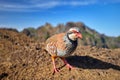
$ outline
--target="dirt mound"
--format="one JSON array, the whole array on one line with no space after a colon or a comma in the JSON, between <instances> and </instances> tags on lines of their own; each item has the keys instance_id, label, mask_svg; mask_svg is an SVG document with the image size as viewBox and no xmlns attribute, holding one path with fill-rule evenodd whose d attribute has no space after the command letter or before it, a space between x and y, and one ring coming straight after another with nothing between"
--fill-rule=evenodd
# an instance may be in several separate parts
<instances>
[{"instance_id":1,"label":"dirt mound","mask_svg":"<svg viewBox=\"0 0 120 80\"><path fill-rule=\"evenodd\" d=\"M92 47L86 46L88 47L82 46L78 46L76 50L71 56L66 58L69 63L75 67L75 68L69 71L60 59L56 59L56 64L59 69L60 69L60 73L52 74L52 61L50 55L46 52L43 50L44 43L36 42L32 39L26 36L21 33L5 30L0 30L0 80L120 80L120 49L109 49Z\"/></svg>"}]
</instances>

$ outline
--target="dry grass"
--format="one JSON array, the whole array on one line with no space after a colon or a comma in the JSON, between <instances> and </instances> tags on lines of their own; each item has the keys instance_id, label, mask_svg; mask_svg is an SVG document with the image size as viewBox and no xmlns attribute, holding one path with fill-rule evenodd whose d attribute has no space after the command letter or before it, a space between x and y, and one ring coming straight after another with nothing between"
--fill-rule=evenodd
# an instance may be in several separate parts
<instances>
[{"instance_id":1,"label":"dry grass","mask_svg":"<svg viewBox=\"0 0 120 80\"><path fill-rule=\"evenodd\" d=\"M0 31L0 74L0 80L120 80L120 49L111 49L99 48L86 46L78 46L78 47L74 53L69 57L66 58L70 64L74 66L76 68L69 71L64 65L62 61L60 59L56 59L56 64L59 69L60 67L60 73L55 73L57 74L52 75L52 62L49 54L43 50L44 43L36 42L22 34L16 32L4 31ZM3 35L7 35L7 37L6 37Z\"/></svg>"}]
</instances>

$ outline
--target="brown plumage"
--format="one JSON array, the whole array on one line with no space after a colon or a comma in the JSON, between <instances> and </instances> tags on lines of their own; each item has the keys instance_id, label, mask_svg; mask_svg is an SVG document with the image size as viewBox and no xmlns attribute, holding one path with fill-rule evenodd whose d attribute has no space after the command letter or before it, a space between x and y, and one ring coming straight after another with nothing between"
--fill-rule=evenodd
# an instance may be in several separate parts
<instances>
[{"instance_id":1,"label":"brown plumage","mask_svg":"<svg viewBox=\"0 0 120 80\"><path fill-rule=\"evenodd\" d=\"M54 72L58 72L60 71L56 68L55 63L55 58L60 57L68 67L70 69L73 67L69 64L67 62L65 59L65 57L69 55L76 49L77 45L77 38L82 38L82 36L79 29L76 27L73 28L69 29L69 31L65 33L62 33L54 35L46 40L46 49L51 56L54 68Z\"/></svg>"}]
</instances>

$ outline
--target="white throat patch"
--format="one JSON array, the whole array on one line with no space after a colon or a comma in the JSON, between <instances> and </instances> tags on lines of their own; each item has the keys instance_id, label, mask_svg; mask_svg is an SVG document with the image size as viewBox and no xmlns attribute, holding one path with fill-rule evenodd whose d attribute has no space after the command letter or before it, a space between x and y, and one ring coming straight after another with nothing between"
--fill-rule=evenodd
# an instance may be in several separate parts
<instances>
[{"instance_id":1,"label":"white throat patch","mask_svg":"<svg viewBox=\"0 0 120 80\"><path fill-rule=\"evenodd\" d=\"M68 36L71 40L75 41L77 38L75 34L73 33L74 34L69 34Z\"/></svg>"}]
</instances>

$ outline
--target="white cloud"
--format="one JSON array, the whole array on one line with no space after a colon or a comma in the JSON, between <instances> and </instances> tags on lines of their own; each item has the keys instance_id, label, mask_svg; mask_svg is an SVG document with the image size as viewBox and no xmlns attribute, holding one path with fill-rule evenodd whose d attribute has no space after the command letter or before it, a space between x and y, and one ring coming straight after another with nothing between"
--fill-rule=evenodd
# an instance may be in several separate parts
<instances>
[{"instance_id":1,"label":"white cloud","mask_svg":"<svg viewBox=\"0 0 120 80\"><path fill-rule=\"evenodd\" d=\"M3 11L5 10L10 11L10 10L14 11L18 10L17 11L21 10L20 11L24 10L22 11L27 10L31 10L42 9L51 8L56 6L60 3L56 2L48 2L46 3L45 1L44 3L40 3L28 4L17 4L19 3L14 4L10 3L11 4L7 3L3 3L5 4L0 3L0 10L4 10Z\"/></svg>"},{"instance_id":2,"label":"white cloud","mask_svg":"<svg viewBox=\"0 0 120 80\"><path fill-rule=\"evenodd\" d=\"M28 0L30 1L26 0L21 0L21 2L15 2L17 3L10 1L12 2L6 2L2 1L2 3L0 0L0 10L7 11L32 11L44 9L53 8L57 6L85 6L93 4L102 3L116 3L120 2L120 0L105 0L107 1L103 0L80 0L82 1L78 0L68 0L70 1L66 0Z\"/></svg>"}]
</instances>

